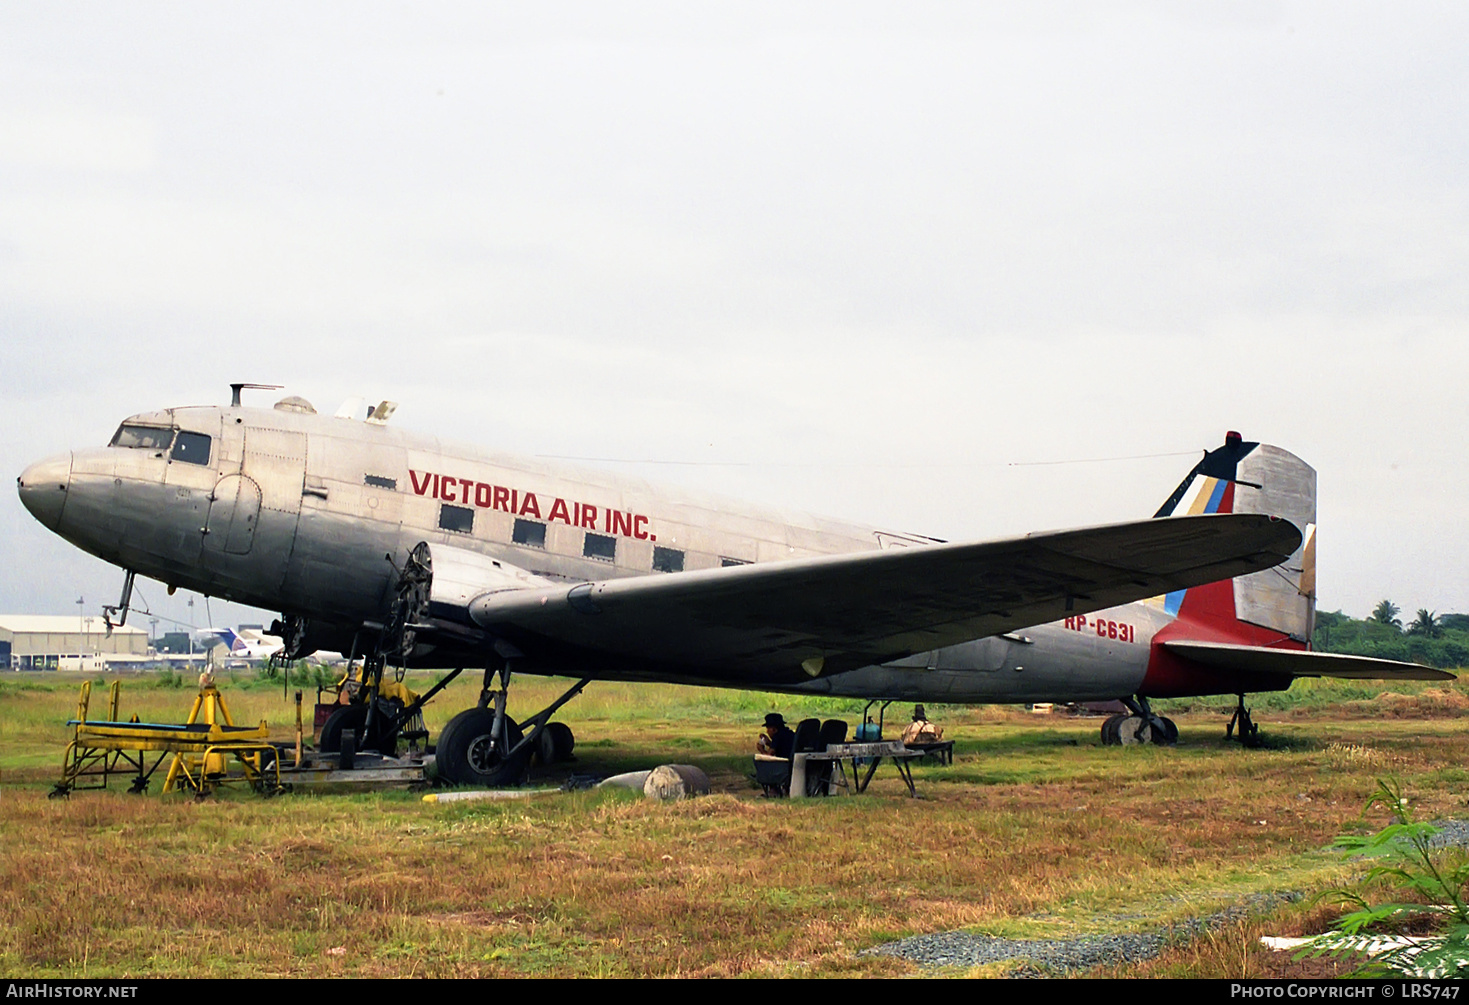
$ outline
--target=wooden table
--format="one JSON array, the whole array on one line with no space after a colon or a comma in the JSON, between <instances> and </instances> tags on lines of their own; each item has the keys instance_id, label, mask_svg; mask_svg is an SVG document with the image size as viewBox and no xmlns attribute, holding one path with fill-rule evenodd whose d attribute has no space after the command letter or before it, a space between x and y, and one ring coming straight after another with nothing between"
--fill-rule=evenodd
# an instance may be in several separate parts
<instances>
[{"instance_id":1,"label":"wooden table","mask_svg":"<svg viewBox=\"0 0 1469 1005\"><path fill-rule=\"evenodd\" d=\"M842 760L852 761L852 780L855 793L864 793L883 757L891 759L907 787L910 797L917 795L908 761L925 756L925 752L908 748L900 740L832 744L823 752L801 752L793 755L790 791L790 799L806 797L807 763L814 761L835 761L842 774L842 786L846 787L845 772L841 765ZM868 760L865 773L859 774L857 760Z\"/></svg>"}]
</instances>

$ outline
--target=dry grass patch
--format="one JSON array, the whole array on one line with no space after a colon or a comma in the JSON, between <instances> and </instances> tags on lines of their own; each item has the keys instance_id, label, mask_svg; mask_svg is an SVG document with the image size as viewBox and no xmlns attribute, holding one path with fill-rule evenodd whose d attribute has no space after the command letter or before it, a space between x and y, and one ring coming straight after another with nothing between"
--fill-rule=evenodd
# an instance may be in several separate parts
<instances>
[{"instance_id":1,"label":"dry grass patch","mask_svg":"<svg viewBox=\"0 0 1469 1005\"><path fill-rule=\"evenodd\" d=\"M76 698L72 688L0 689L0 917L0 964L11 974L70 976L167 974L316 976L853 976L915 973L913 964L856 952L903 935L968 927L1028 938L1170 924L1260 892L1321 889L1342 880L1341 863L1319 851L1356 820L1377 768L1390 766L1419 798L1423 817L1464 815L1466 735L1459 719L1301 720L1272 728L1281 744L1253 752L1222 742L1222 720L1202 713L1178 714L1183 743L1173 750L1102 748L1096 721L1034 716L1008 709L938 710L959 751L954 767L919 766L920 800L910 800L889 767L879 773L869 796L793 803L761 800L747 778L754 729L765 709L857 718L848 707L702 689L596 684L565 711L577 735L578 771L608 773L679 758L707 767L719 792L708 798L662 806L619 791L557 794L514 803L424 804L412 795L296 796L264 802L242 794L206 801L100 792L47 801ZM1267 964L1243 943L1252 921L1115 972L1119 975L1242 976ZM236 719L292 721L279 690L225 686ZM123 713L177 719L193 692L146 688L124 688ZM433 726L472 701L458 682L428 718ZM530 680L516 698L528 708L555 695L559 684Z\"/></svg>"}]
</instances>

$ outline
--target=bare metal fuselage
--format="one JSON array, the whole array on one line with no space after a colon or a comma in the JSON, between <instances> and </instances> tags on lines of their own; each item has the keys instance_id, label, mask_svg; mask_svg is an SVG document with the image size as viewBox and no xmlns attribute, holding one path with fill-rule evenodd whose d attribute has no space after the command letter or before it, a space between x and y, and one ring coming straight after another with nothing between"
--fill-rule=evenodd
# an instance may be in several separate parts
<instances>
[{"instance_id":1,"label":"bare metal fuselage","mask_svg":"<svg viewBox=\"0 0 1469 1005\"><path fill-rule=\"evenodd\" d=\"M22 499L40 521L74 544L111 563L175 586L309 619L320 647L348 651L359 628L381 618L396 583L395 563L421 540L439 551L472 553L502 563L503 584L599 581L896 547L922 547L929 539L804 515L783 513L649 486L641 481L453 445L379 424L298 411L191 406L135 416L128 423L210 438L207 458L180 459L167 449L122 445L76 451L29 467L19 480ZM1004 702L1107 699L1137 693L1147 672L1152 636L1173 620L1156 603L1142 602L802 682L770 682L769 688L846 696L963 702ZM519 663L518 670L613 679L652 679L714 685L731 684L687 668L578 663L573 654L551 653ZM471 630L441 633L416 662L435 666L475 665L491 657L494 639Z\"/></svg>"}]
</instances>

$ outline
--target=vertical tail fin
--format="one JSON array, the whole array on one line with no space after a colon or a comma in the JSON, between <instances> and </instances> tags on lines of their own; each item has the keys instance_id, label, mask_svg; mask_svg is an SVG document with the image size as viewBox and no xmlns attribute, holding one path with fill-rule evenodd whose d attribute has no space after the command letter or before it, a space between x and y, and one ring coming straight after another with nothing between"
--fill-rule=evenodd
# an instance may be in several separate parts
<instances>
[{"instance_id":1,"label":"vertical tail fin","mask_svg":"<svg viewBox=\"0 0 1469 1005\"><path fill-rule=\"evenodd\" d=\"M1218 508L1224 487L1236 481L1239 461L1259 447L1258 442L1244 441L1238 432L1229 431L1223 446L1205 454L1155 514L1155 518L1202 513L1227 512L1231 510ZM1180 514L1178 509L1180 505L1184 507Z\"/></svg>"},{"instance_id":2,"label":"vertical tail fin","mask_svg":"<svg viewBox=\"0 0 1469 1005\"><path fill-rule=\"evenodd\" d=\"M1316 559L1317 481L1315 470L1293 454L1264 443L1241 460L1237 471L1240 486L1259 486L1238 491L1233 512L1270 514L1292 521L1302 532L1302 544L1287 561L1272 569L1234 579L1236 615L1242 621L1283 632L1299 642L1309 643L1314 627L1316 596Z\"/></svg>"},{"instance_id":3,"label":"vertical tail fin","mask_svg":"<svg viewBox=\"0 0 1469 1005\"><path fill-rule=\"evenodd\" d=\"M1206 513L1259 513L1286 518L1302 530L1302 545L1283 565L1226 582L1168 594L1163 600L1167 613L1190 620L1238 622L1280 633L1299 642L1308 642L1315 624L1315 578L1316 472L1296 456L1275 446L1242 440L1239 434L1230 431L1223 446L1207 453L1157 512L1156 517Z\"/></svg>"},{"instance_id":4,"label":"vertical tail fin","mask_svg":"<svg viewBox=\"0 0 1469 1005\"><path fill-rule=\"evenodd\" d=\"M243 640L233 631L227 628L211 628L205 630L204 634L215 636L224 642L232 654L242 651L247 648Z\"/></svg>"}]
</instances>

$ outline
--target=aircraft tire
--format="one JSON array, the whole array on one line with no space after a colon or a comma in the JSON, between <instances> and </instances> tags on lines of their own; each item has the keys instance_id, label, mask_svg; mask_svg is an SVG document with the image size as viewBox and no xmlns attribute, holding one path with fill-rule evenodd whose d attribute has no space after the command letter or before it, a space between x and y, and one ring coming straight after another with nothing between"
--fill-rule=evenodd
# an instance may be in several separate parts
<instances>
[{"instance_id":1,"label":"aircraft tire","mask_svg":"<svg viewBox=\"0 0 1469 1005\"><path fill-rule=\"evenodd\" d=\"M546 724L538 735L535 746L537 761L542 767L571 760L574 746L574 736L568 726L559 722L551 722Z\"/></svg>"},{"instance_id":2,"label":"aircraft tire","mask_svg":"<svg viewBox=\"0 0 1469 1005\"><path fill-rule=\"evenodd\" d=\"M340 749L342 733L346 730L354 730L358 736L357 748L360 752L372 750L392 757L396 750L397 734L384 737L379 735L375 727L372 737L366 735L367 706L359 704L340 706L334 710L323 725L318 750L325 752L334 752Z\"/></svg>"},{"instance_id":3,"label":"aircraft tire","mask_svg":"<svg viewBox=\"0 0 1469 1005\"><path fill-rule=\"evenodd\" d=\"M573 731L566 725L560 722L551 722L546 725L546 733L551 739L553 746L553 755L555 762L559 763L571 760L575 743Z\"/></svg>"},{"instance_id":4,"label":"aircraft tire","mask_svg":"<svg viewBox=\"0 0 1469 1005\"><path fill-rule=\"evenodd\" d=\"M365 705L354 704L340 706L334 709L323 724L317 750L324 752L340 752L342 735L345 730L353 730L359 737L366 722L367 710Z\"/></svg>"},{"instance_id":5,"label":"aircraft tire","mask_svg":"<svg viewBox=\"0 0 1469 1005\"><path fill-rule=\"evenodd\" d=\"M493 711L483 708L473 708L464 711L452 718L441 731L436 747L435 762L439 778L449 784L494 787L518 784L524 775L528 759L523 751L508 761L498 752L493 750L491 735L494 719ZM507 738L512 746L520 741L523 734L514 720L506 718Z\"/></svg>"},{"instance_id":6,"label":"aircraft tire","mask_svg":"<svg viewBox=\"0 0 1469 1005\"><path fill-rule=\"evenodd\" d=\"M1118 723L1117 731L1121 745L1135 745L1148 743L1152 737L1153 730L1148 721L1143 717L1130 715L1125 717Z\"/></svg>"},{"instance_id":7,"label":"aircraft tire","mask_svg":"<svg viewBox=\"0 0 1469 1005\"><path fill-rule=\"evenodd\" d=\"M1118 732L1118 726L1127 715L1119 713L1108 717L1101 726L1101 737L1103 745L1120 745L1122 741Z\"/></svg>"},{"instance_id":8,"label":"aircraft tire","mask_svg":"<svg viewBox=\"0 0 1469 1005\"><path fill-rule=\"evenodd\" d=\"M1166 717L1157 717L1163 728L1153 730L1151 739L1154 744L1170 746L1176 745L1178 737L1178 729L1174 721Z\"/></svg>"}]
</instances>

